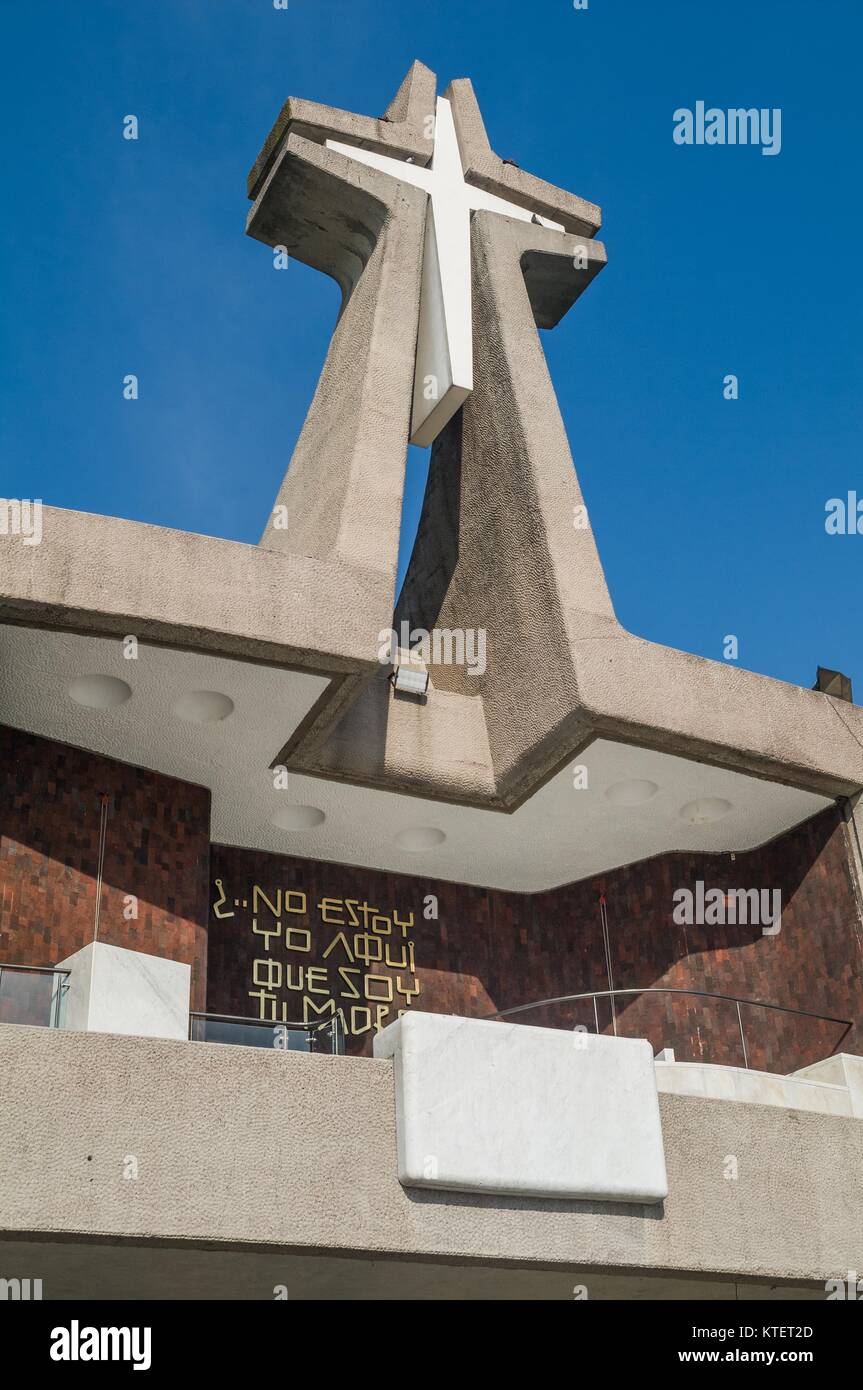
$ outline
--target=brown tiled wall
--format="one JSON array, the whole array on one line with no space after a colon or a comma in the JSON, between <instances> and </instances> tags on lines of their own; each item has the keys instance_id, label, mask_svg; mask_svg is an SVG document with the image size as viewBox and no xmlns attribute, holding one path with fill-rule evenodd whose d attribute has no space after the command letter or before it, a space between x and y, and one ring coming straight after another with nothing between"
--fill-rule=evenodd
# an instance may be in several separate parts
<instances>
[{"instance_id":1,"label":"brown tiled wall","mask_svg":"<svg viewBox=\"0 0 863 1390\"><path fill-rule=\"evenodd\" d=\"M99 940L192 964L192 1007L202 1007L205 995L207 891L210 791L8 728L0 728L0 963L52 965L93 940L101 795L110 797L99 933ZM138 897L138 920L124 919L125 895Z\"/></svg>"},{"instance_id":2,"label":"brown tiled wall","mask_svg":"<svg viewBox=\"0 0 863 1390\"><path fill-rule=\"evenodd\" d=\"M841 817L833 808L759 851L735 856L669 854L549 892L525 896L209 844L209 793L203 788L0 727L0 963L53 964L92 940L101 795L110 797L100 939L193 964L193 1007L221 1013L302 1019L304 998L326 1011L332 998L358 1030L351 1049L368 1051L373 1027L387 1024L412 990L411 1007L479 1016L538 999L608 987L598 899L606 897L613 980L617 989L661 986L738 995L853 1020L843 1049L863 1053L863 965L861 931ZM736 1006L687 996L644 994L617 1003L618 1029L676 1049L679 1057L740 1064L742 1053ZM750 1066L788 1072L829 1052L841 1037L841 1026L744 1007L742 1016ZM672 921L673 893L700 880L709 888L780 888L783 904L781 932L765 937L758 926L683 926ZM594 1025L593 1005L586 1003L522 1013L521 1021L553 1026ZM279 889L300 912L281 912L279 936L263 937L277 922L262 899L253 912L255 883L275 905ZM31 1009L26 983L7 978L0 1010ZM139 899L138 921L123 918L124 898L131 893ZM394 998L378 1006L349 998L352 992ZM610 1005L599 1001L599 1025L611 1030ZM268 991L252 981L255 960L261 980L275 981ZM382 955L381 964L364 963L357 955ZM223 883L222 917L212 909Z\"/></svg>"},{"instance_id":3,"label":"brown tiled wall","mask_svg":"<svg viewBox=\"0 0 863 1390\"><path fill-rule=\"evenodd\" d=\"M327 969L312 982L327 985L341 1008L352 1007L336 967L348 959L340 942L325 960L323 953L338 934L338 917L358 916L364 902L384 915L415 916L410 929L421 992L412 1007L479 1016L542 998L608 988L599 906L600 893L606 896L614 987L662 986L743 996L852 1020L856 1024L841 1046L863 1053L863 963L860 926L840 815L833 807L772 844L733 859L728 855L669 854L552 891L525 896L218 846L212 846L211 896L220 878L227 900L220 910L234 916L210 919L208 1010L243 1015L285 1007L288 1021L301 1021L305 991L285 988L286 966L315 965ZM736 1005L690 997L643 994L616 1006L619 1031L649 1037L656 1047L673 1046L680 1057L740 1065L742 1052ZM830 1052L842 1034L841 1026L745 1007L741 1012L750 1066L786 1073ZM781 931L765 936L757 926L683 926L672 921L674 890L693 886L700 878L708 888L780 888L782 893ZM277 888L306 892L308 913L280 919L311 931L311 954L296 949L305 939L265 938L252 932L252 891L255 883L274 900ZM592 1003L521 1014L521 1021L554 1026L595 1025ZM262 1000L252 979L253 961L269 958L282 966L282 985ZM332 924L324 923L319 905L323 899L352 900L353 908L325 908ZM599 1002L599 1027L611 1031L610 1005ZM437 898L438 920L423 916L427 894ZM258 928L275 924L271 912L259 901ZM369 1050L371 1031L353 1041L352 1050ZM395 951L403 933L393 926L385 939ZM389 1023L399 1002L394 987L394 1009L370 1021ZM383 964L374 973L405 976ZM386 987L373 982L372 993L387 993ZM327 995L308 995L325 1007ZM345 931L349 944L361 928Z\"/></svg>"}]
</instances>

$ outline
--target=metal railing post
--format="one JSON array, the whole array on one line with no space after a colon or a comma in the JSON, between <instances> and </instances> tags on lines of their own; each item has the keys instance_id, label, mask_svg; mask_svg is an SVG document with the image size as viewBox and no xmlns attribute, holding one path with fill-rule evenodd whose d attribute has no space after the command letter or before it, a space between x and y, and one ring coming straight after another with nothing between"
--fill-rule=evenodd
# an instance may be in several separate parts
<instances>
[{"instance_id":1,"label":"metal railing post","mask_svg":"<svg viewBox=\"0 0 863 1390\"><path fill-rule=\"evenodd\" d=\"M740 1005L741 1000L737 999L736 1003L738 1022L743 1053L744 1064L744 1068L748 1070L748 1062L744 1031L742 1021Z\"/></svg>"}]
</instances>

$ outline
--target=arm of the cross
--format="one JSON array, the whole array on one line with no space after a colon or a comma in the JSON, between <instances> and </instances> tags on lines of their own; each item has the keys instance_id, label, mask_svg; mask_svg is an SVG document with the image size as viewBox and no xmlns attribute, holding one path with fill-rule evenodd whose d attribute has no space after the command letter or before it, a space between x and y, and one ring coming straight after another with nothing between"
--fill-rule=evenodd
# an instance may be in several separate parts
<instances>
[{"instance_id":1,"label":"arm of the cross","mask_svg":"<svg viewBox=\"0 0 863 1390\"><path fill-rule=\"evenodd\" d=\"M346 300L350 296L378 241L385 222L402 203L406 194L394 180L333 149L306 139L291 130L282 143L247 218L246 234L272 247L284 247L291 258L331 276L339 285ZM424 195L415 194L421 227L424 216Z\"/></svg>"},{"instance_id":2,"label":"arm of the cross","mask_svg":"<svg viewBox=\"0 0 863 1390\"><path fill-rule=\"evenodd\" d=\"M555 327L607 263L606 251L602 242L580 236L569 235L561 237L541 226L520 226L518 236L519 262L537 327L547 329Z\"/></svg>"},{"instance_id":3,"label":"arm of the cross","mask_svg":"<svg viewBox=\"0 0 863 1390\"><path fill-rule=\"evenodd\" d=\"M315 395L275 503L289 519L288 527L266 526L261 544L326 561L353 564L385 574L391 603L374 630L388 626L397 562L405 454L410 422L427 193L290 130L282 142L249 215L247 232L267 245L286 248L291 256L334 277L345 296ZM287 322L286 334L301 335L303 326Z\"/></svg>"},{"instance_id":4,"label":"arm of the cross","mask_svg":"<svg viewBox=\"0 0 863 1390\"><path fill-rule=\"evenodd\" d=\"M423 166L429 163L433 149L436 75L419 61L415 61L383 117L377 118L359 115L326 105L288 97L248 176L247 185L250 199L257 198L285 140L291 133L312 142L322 144L329 138L342 138L345 142Z\"/></svg>"},{"instance_id":5,"label":"arm of the cross","mask_svg":"<svg viewBox=\"0 0 863 1390\"><path fill-rule=\"evenodd\" d=\"M451 104L466 182L522 206L563 226L566 231L591 238L601 227L601 208L505 162L492 150L470 79L455 79L445 93Z\"/></svg>"}]
</instances>

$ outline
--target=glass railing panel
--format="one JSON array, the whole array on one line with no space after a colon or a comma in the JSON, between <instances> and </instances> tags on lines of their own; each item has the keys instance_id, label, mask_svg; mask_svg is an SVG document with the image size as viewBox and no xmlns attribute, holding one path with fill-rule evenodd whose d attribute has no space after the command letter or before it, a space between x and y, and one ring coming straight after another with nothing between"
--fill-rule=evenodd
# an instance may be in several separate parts
<instances>
[{"instance_id":1,"label":"glass railing panel","mask_svg":"<svg viewBox=\"0 0 863 1390\"><path fill-rule=\"evenodd\" d=\"M216 1015L192 1014L190 1024L190 1038L195 1041L218 1043L264 1048L272 1050L310 1052L311 1048L309 1029L301 1026L292 1026L250 1019Z\"/></svg>"},{"instance_id":2,"label":"glass railing panel","mask_svg":"<svg viewBox=\"0 0 863 1390\"><path fill-rule=\"evenodd\" d=\"M623 988L559 997L511 1007L491 1017L505 1021L647 1039L655 1052L671 1047L678 1061L693 1061L761 1070L785 1075L841 1050L853 1024L848 1020L765 1001L752 1000L714 992L651 985L643 989Z\"/></svg>"},{"instance_id":3,"label":"glass railing panel","mask_svg":"<svg viewBox=\"0 0 863 1390\"><path fill-rule=\"evenodd\" d=\"M58 1026L62 990L68 972L58 972L49 968L0 966L0 1022L41 1026Z\"/></svg>"}]
</instances>

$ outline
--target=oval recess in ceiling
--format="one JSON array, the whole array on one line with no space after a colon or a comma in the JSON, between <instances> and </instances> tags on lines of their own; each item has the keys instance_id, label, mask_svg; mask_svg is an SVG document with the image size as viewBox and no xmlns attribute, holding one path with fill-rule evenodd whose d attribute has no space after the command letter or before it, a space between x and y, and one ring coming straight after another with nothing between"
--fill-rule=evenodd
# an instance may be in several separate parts
<instances>
[{"instance_id":1,"label":"oval recess in ceiling","mask_svg":"<svg viewBox=\"0 0 863 1390\"><path fill-rule=\"evenodd\" d=\"M230 697L219 692L211 691L191 691L183 695L173 706L173 714L187 722L210 723L222 721L232 713L235 707Z\"/></svg>"},{"instance_id":2,"label":"oval recess in ceiling","mask_svg":"<svg viewBox=\"0 0 863 1390\"><path fill-rule=\"evenodd\" d=\"M725 799L717 797L708 797L694 800L687 803L680 809L680 817L694 825L709 823L721 819L733 809L732 803Z\"/></svg>"},{"instance_id":3,"label":"oval recess in ceiling","mask_svg":"<svg viewBox=\"0 0 863 1390\"><path fill-rule=\"evenodd\" d=\"M446 840L446 834L436 827L414 827L400 832L395 838L395 843L399 848L412 852L424 851L438 846Z\"/></svg>"},{"instance_id":4,"label":"oval recess in ceiling","mask_svg":"<svg viewBox=\"0 0 863 1390\"><path fill-rule=\"evenodd\" d=\"M652 799L659 790L659 786L655 782L645 779L631 779L616 783L607 788L605 795L606 799L613 805L621 807L630 807L640 805Z\"/></svg>"},{"instance_id":5,"label":"oval recess in ceiling","mask_svg":"<svg viewBox=\"0 0 863 1390\"><path fill-rule=\"evenodd\" d=\"M76 678L68 688L69 697L78 704L94 710L108 710L124 704L132 696L132 689L125 681L112 676L101 674L90 674Z\"/></svg>"},{"instance_id":6,"label":"oval recess in ceiling","mask_svg":"<svg viewBox=\"0 0 863 1390\"><path fill-rule=\"evenodd\" d=\"M319 808L308 805L292 805L283 808L272 817L272 824L279 829L294 831L311 829L323 823L326 817L324 812Z\"/></svg>"}]
</instances>

